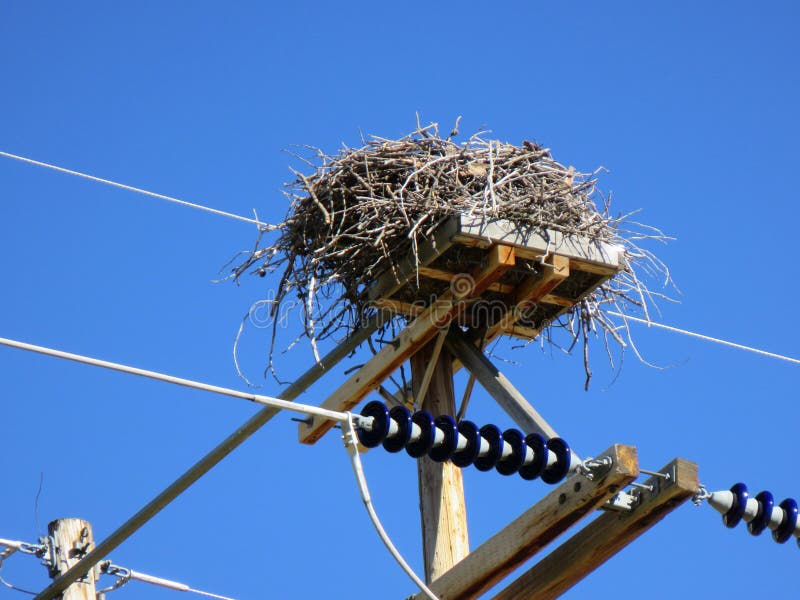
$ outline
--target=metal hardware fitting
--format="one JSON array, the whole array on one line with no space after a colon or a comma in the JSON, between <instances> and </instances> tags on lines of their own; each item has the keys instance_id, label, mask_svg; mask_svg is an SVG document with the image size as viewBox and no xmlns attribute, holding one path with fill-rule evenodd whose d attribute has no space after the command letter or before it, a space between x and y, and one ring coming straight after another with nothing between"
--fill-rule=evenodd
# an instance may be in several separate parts
<instances>
[{"instance_id":1,"label":"metal hardware fitting","mask_svg":"<svg viewBox=\"0 0 800 600\"><path fill-rule=\"evenodd\" d=\"M613 460L608 456L597 458L587 458L578 466L577 471L589 479L593 480L598 477L601 477L607 473L613 465Z\"/></svg>"},{"instance_id":2,"label":"metal hardware fitting","mask_svg":"<svg viewBox=\"0 0 800 600\"><path fill-rule=\"evenodd\" d=\"M652 471L644 469L639 469L640 473L646 474L666 480L669 480L673 477L668 473L663 473L656 471Z\"/></svg>"},{"instance_id":3,"label":"metal hardware fitting","mask_svg":"<svg viewBox=\"0 0 800 600\"><path fill-rule=\"evenodd\" d=\"M631 512L639 501L639 497L634 494L630 494L624 491L620 491L616 495L601 506L601 510L605 510L619 512Z\"/></svg>"},{"instance_id":4,"label":"metal hardware fitting","mask_svg":"<svg viewBox=\"0 0 800 600\"><path fill-rule=\"evenodd\" d=\"M639 489L648 490L646 491L653 492L655 488L655 486L654 485L644 484L636 482L631 482L631 484L630 485Z\"/></svg>"}]
</instances>

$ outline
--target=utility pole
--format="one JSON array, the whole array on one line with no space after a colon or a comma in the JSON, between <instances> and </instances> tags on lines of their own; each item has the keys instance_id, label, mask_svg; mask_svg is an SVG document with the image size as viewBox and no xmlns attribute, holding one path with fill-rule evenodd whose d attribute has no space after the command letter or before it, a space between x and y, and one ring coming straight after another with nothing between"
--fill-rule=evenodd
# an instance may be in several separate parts
<instances>
[{"instance_id":1,"label":"utility pole","mask_svg":"<svg viewBox=\"0 0 800 600\"><path fill-rule=\"evenodd\" d=\"M463 484L461 469L450 462L437 463L426 456L418 459L419 489L425 575L426 583L430 583L448 571L469 553L469 547ZM440 335L411 357L412 381L415 399L420 391L424 394L421 407L435 416L444 414L455 415L455 403L453 383L452 357L446 349L442 348L443 331Z\"/></svg>"},{"instance_id":2,"label":"utility pole","mask_svg":"<svg viewBox=\"0 0 800 600\"><path fill-rule=\"evenodd\" d=\"M48 526L48 531L52 540L50 573L50 577L54 579L65 573L94 547L91 524L81 519L70 518L54 520ZM59 598L63 600L96 600L96 583L97 575L96 568L92 567L84 576L67 587Z\"/></svg>"}]
</instances>

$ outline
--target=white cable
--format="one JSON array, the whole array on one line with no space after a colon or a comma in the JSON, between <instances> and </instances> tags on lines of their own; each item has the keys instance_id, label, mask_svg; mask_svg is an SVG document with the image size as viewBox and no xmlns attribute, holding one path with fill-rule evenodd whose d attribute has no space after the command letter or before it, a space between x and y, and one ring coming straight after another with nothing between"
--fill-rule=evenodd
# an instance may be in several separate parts
<instances>
[{"instance_id":1,"label":"white cable","mask_svg":"<svg viewBox=\"0 0 800 600\"><path fill-rule=\"evenodd\" d=\"M329 410L320 407L301 404L277 398L249 393L156 372L98 359L82 355L71 353L0 337L0 345L2 345L95 366L144 377L191 388L247 400L263 405L283 410L288 410L321 417L328 420L347 421L347 413Z\"/></svg>"},{"instance_id":2,"label":"white cable","mask_svg":"<svg viewBox=\"0 0 800 600\"><path fill-rule=\"evenodd\" d=\"M90 180L145 195L151 197L164 200L185 206L205 211L237 220L258 225L261 228L267 230L274 229L274 227L260 221L232 213L190 202L173 197L153 192L139 188L116 182L58 166L9 153L0 151L0 156L12 159Z\"/></svg>"},{"instance_id":3,"label":"white cable","mask_svg":"<svg viewBox=\"0 0 800 600\"><path fill-rule=\"evenodd\" d=\"M357 440L351 414L347 412L347 419L342 422L344 444L351 458L351 463L356 479L361 497L371 520L380 538L393 557L404 571L427 597L431 600L438 600L437 596L429 589L408 564L394 545L382 525L372 503L357 445Z\"/></svg>"},{"instance_id":4,"label":"white cable","mask_svg":"<svg viewBox=\"0 0 800 600\"><path fill-rule=\"evenodd\" d=\"M651 321L612 311L608 311L608 314L614 316L633 321L643 324L703 340L747 351L764 356L781 360L796 364L800 364L800 359L770 352L756 348L713 337L664 324Z\"/></svg>"},{"instance_id":5,"label":"white cable","mask_svg":"<svg viewBox=\"0 0 800 600\"><path fill-rule=\"evenodd\" d=\"M235 600L232 598L196 589L182 583L146 574L131 570L129 570L130 579L181 592L188 592L207 597L222 600Z\"/></svg>"}]
</instances>

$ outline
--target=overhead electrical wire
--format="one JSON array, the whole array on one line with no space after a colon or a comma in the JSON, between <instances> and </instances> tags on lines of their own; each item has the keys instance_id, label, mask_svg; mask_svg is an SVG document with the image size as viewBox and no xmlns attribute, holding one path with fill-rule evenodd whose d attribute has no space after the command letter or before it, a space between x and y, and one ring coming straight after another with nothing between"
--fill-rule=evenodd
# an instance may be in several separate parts
<instances>
[{"instance_id":1,"label":"overhead electrical wire","mask_svg":"<svg viewBox=\"0 0 800 600\"><path fill-rule=\"evenodd\" d=\"M0 151L0 156L71 175L160 199L234 219L258 225L263 230L276 230L281 225L270 225L259 220L228 212L128 185L59 166L3 151ZM711 342L800 365L799 359L714 337L653 321L632 316L614 311L608 311L608 314L631 321Z\"/></svg>"},{"instance_id":2,"label":"overhead electrical wire","mask_svg":"<svg viewBox=\"0 0 800 600\"><path fill-rule=\"evenodd\" d=\"M800 364L800 359L795 358L767 351L757 348L706 335L649 320L636 317L613 311L608 311L608 314L613 316L643 324L649 327L651 326L683 335L726 346L746 351L760 355L796 364Z\"/></svg>"},{"instance_id":3,"label":"overhead electrical wire","mask_svg":"<svg viewBox=\"0 0 800 600\"><path fill-rule=\"evenodd\" d=\"M420 589L431 600L438 599L417 575L400 554L385 531L373 507L358 453L353 426L353 418L364 420L364 417L354 416L350 413L327 410L319 407L295 403L277 398L241 392L231 389L186 379L81 355L0 337L0 344L15 348L144 377L178 385L252 401L274 409L284 409L342 422L346 431L345 445L351 457L351 462L361 496L370 519L384 544L401 567ZM68 571L75 572L76 578L102 560L104 556L98 555L106 542L105 540ZM37 597L52 597L50 587Z\"/></svg>"},{"instance_id":4,"label":"overhead electrical wire","mask_svg":"<svg viewBox=\"0 0 800 600\"><path fill-rule=\"evenodd\" d=\"M289 401L260 395L247 393L120 364L0 337L0 344L64 359L145 377L184 386L252 401L277 410L288 409L324 417L342 422L345 430L345 445L351 456L351 461L363 502L376 530L389 551L398 563L425 595L432 600L436 600L436 596L413 571L394 546L382 526L373 508L354 438L353 417L350 413L338 413L320 408L293 404ZM262 230L271 230L277 227L254 219L132 186L14 154L0 151L0 156L100 183L240 221L257 225ZM800 365L799 359L668 325L616 312L609 311L610 315L683 335ZM116 548L133 530L116 542ZM103 557L95 557L90 568ZM191 484L190 480L183 489Z\"/></svg>"},{"instance_id":5,"label":"overhead electrical wire","mask_svg":"<svg viewBox=\"0 0 800 600\"><path fill-rule=\"evenodd\" d=\"M220 442L103 540L77 564L56 579L37 596L37 600L50 600L61 594L75 581L82 576L86 569L79 564L96 564L120 545L198 480L280 412L278 408L265 406ZM358 330L331 350L280 392L280 400L294 400L362 343L383 324L384 315L378 313L372 317Z\"/></svg>"},{"instance_id":6,"label":"overhead electrical wire","mask_svg":"<svg viewBox=\"0 0 800 600\"><path fill-rule=\"evenodd\" d=\"M81 172L6 152L0 150L0 156L82 178L159 199L233 219L257 225L260 229L267 230L276 228L259 220L221 210L158 193Z\"/></svg>"},{"instance_id":7,"label":"overhead electrical wire","mask_svg":"<svg viewBox=\"0 0 800 600\"><path fill-rule=\"evenodd\" d=\"M289 401L267 396L245 392L165 374L86 356L0 337L0 345L11 347L90 365L148 378L187 387L242 399L266 406L281 409L295 410L296 405ZM329 419L336 419L340 414L321 408L313 407L312 414Z\"/></svg>"},{"instance_id":8,"label":"overhead electrical wire","mask_svg":"<svg viewBox=\"0 0 800 600\"><path fill-rule=\"evenodd\" d=\"M105 593L118 589L130 580L134 580L181 592L189 592L206 597L222 600L235 600L232 598L193 588L183 583L150 575L115 565L108 561L104 561L101 565L100 573L114 576L118 578L116 583L110 587L97 591L98 598ZM34 544L8 539L0 538L0 547L6 547L0 554L0 568L4 559L19 551L24 554L36 556L42 560L43 564L52 567L53 557L49 550L50 546L44 543ZM0 582L12 589L31 595L36 595L36 593L12 585L0 578Z\"/></svg>"}]
</instances>

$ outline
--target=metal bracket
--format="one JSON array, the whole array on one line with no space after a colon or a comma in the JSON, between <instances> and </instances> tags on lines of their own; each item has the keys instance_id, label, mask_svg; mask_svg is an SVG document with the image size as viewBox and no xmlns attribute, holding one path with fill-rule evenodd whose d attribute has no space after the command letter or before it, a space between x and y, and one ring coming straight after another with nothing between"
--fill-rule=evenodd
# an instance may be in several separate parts
<instances>
[{"instance_id":1,"label":"metal bracket","mask_svg":"<svg viewBox=\"0 0 800 600\"><path fill-rule=\"evenodd\" d=\"M640 469L640 473L651 475L645 483L631 482L632 489L628 492L622 491L604 504L600 510L604 510L622 512L632 512L642 500L645 494L652 495L660 493L662 489L675 481L676 474L674 465L669 472L659 472Z\"/></svg>"},{"instance_id":2,"label":"metal bracket","mask_svg":"<svg viewBox=\"0 0 800 600\"><path fill-rule=\"evenodd\" d=\"M675 466L673 465L668 472L651 471L645 470L640 470L640 472L650 475L644 484L640 484L641 487L646 487L651 488L647 491L651 494L659 494L663 488L672 484L675 480L677 475L675 471Z\"/></svg>"},{"instance_id":3,"label":"metal bracket","mask_svg":"<svg viewBox=\"0 0 800 600\"><path fill-rule=\"evenodd\" d=\"M608 456L605 456L597 458L587 458L578 466L578 471L584 475L587 479L594 480L602 479L611 469L613 465L612 459Z\"/></svg>"},{"instance_id":4,"label":"metal bracket","mask_svg":"<svg viewBox=\"0 0 800 600\"><path fill-rule=\"evenodd\" d=\"M616 495L601 506L601 510L620 512L631 512L639 501L639 497L636 495L628 493L624 491L620 491Z\"/></svg>"},{"instance_id":5,"label":"metal bracket","mask_svg":"<svg viewBox=\"0 0 800 600\"><path fill-rule=\"evenodd\" d=\"M41 558L41 564L46 567L47 567L49 576L54 579L59 574L56 568L57 561L56 556L57 556L56 552L55 539L51 536L41 536L39 541L43 548L41 552L37 555Z\"/></svg>"},{"instance_id":6,"label":"metal bracket","mask_svg":"<svg viewBox=\"0 0 800 600\"><path fill-rule=\"evenodd\" d=\"M58 549L54 536L44 536L39 538L41 546L40 550L35 554L41 558L41 564L46 567L51 578L55 578L62 574L58 569ZM90 551L90 542L84 541L88 536L88 531L85 527L81 534L80 540L74 541L71 549L65 549L66 554L65 558L73 559L74 558L82 559ZM80 578L79 581L85 581L87 574Z\"/></svg>"}]
</instances>

